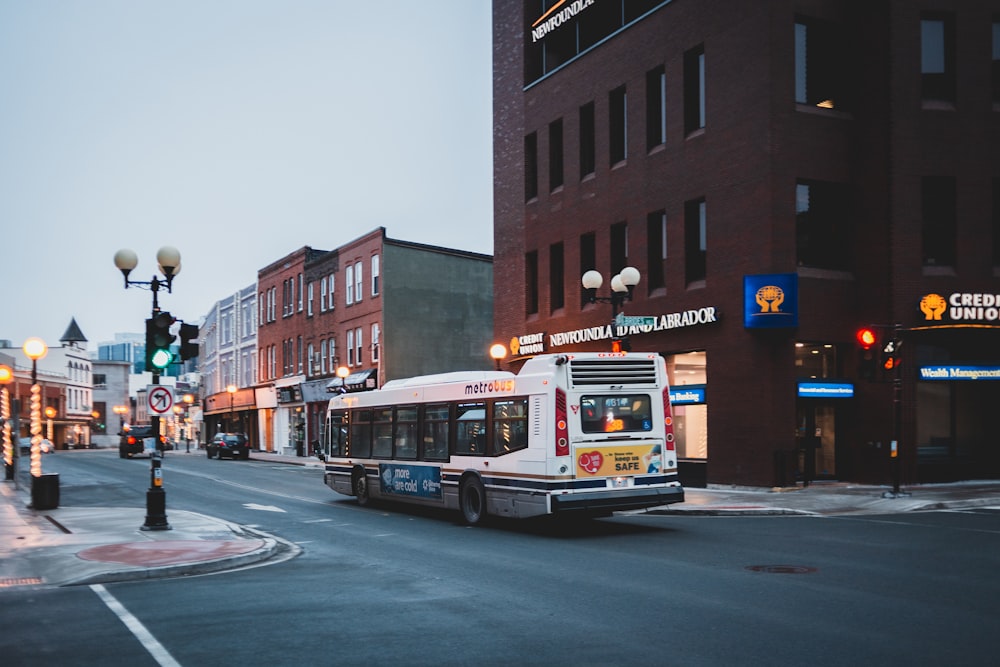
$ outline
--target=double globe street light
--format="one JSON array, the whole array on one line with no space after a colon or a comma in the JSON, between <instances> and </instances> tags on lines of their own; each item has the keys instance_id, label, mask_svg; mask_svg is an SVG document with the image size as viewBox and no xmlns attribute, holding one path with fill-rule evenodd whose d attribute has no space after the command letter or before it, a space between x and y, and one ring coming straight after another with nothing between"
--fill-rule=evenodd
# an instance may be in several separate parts
<instances>
[{"instance_id":1,"label":"double globe street light","mask_svg":"<svg viewBox=\"0 0 1000 667\"><path fill-rule=\"evenodd\" d=\"M580 279L585 290L585 295L589 303L603 302L612 304L612 315L611 326L613 351L628 351L630 346L627 336L619 336L617 332L619 311L624 302L633 300L635 286L640 282L641 274L635 267L627 266L611 279L610 283L612 291L611 296L603 297L597 296L597 290L602 286L604 279L601 273L595 270L587 270Z\"/></svg>"},{"instance_id":2,"label":"double globe street light","mask_svg":"<svg viewBox=\"0 0 1000 667\"><path fill-rule=\"evenodd\" d=\"M174 337L168 330L175 320L168 312L161 312L158 301L158 293L163 286L168 293L172 292L172 282L181 270L181 253L173 246L163 246L158 250L156 257L158 268L166 280L161 280L155 273L150 281L131 280L129 276L138 264L138 255L132 249L121 249L114 254L114 265L123 273L125 289L133 286L148 289L153 293L152 315L146 323L146 349L147 370L152 373L152 385L159 385L160 372L174 360L168 346ZM165 492L162 487L161 454L158 447L152 456L150 486L147 492L147 515L142 530L170 530L165 511ZM154 413L150 418L151 433L156 439L160 438L160 418ZM157 336L163 340L154 340Z\"/></svg>"}]
</instances>

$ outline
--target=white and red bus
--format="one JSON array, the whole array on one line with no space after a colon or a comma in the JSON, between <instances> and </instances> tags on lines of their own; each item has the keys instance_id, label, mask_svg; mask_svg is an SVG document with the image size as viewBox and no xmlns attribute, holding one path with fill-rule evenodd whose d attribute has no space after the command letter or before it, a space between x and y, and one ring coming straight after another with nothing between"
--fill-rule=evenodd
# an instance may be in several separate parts
<instances>
[{"instance_id":1,"label":"white and red bus","mask_svg":"<svg viewBox=\"0 0 1000 667\"><path fill-rule=\"evenodd\" d=\"M571 512L596 515L682 502L685 494L679 482L667 377L664 358L654 353L579 353L541 355L527 360L519 372L457 372L390 381L379 390L339 395L329 401L324 440L325 484L340 493L355 496L362 506L377 498L460 510L467 524L476 524L487 515L520 518Z\"/></svg>"}]
</instances>

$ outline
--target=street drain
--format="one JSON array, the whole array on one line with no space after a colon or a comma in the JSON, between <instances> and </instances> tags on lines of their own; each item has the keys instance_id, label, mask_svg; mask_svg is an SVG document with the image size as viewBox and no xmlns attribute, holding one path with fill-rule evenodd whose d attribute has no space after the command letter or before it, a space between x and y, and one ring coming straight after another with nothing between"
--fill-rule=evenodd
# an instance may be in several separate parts
<instances>
[{"instance_id":1,"label":"street drain","mask_svg":"<svg viewBox=\"0 0 1000 667\"><path fill-rule=\"evenodd\" d=\"M794 565L752 565L745 568L746 569L755 572L785 574L808 574L817 572L818 568L808 566Z\"/></svg>"}]
</instances>

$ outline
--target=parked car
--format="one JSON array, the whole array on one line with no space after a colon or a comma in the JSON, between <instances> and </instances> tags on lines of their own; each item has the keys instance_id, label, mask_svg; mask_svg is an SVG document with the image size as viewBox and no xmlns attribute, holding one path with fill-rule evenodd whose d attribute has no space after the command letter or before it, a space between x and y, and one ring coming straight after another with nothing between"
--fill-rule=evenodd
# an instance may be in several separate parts
<instances>
[{"instance_id":1,"label":"parked car","mask_svg":"<svg viewBox=\"0 0 1000 667\"><path fill-rule=\"evenodd\" d=\"M206 447L208 458L218 457L221 461L224 455L234 459L241 458L245 460L250 458L250 449L248 440L245 434L235 433L218 433Z\"/></svg>"},{"instance_id":2,"label":"parked car","mask_svg":"<svg viewBox=\"0 0 1000 667\"><path fill-rule=\"evenodd\" d=\"M21 450L21 454L24 456L30 455L31 441L31 437L21 437L19 440L19 445ZM41 453L45 454L53 452L55 448L51 442L47 439L42 439L40 446Z\"/></svg>"}]
</instances>

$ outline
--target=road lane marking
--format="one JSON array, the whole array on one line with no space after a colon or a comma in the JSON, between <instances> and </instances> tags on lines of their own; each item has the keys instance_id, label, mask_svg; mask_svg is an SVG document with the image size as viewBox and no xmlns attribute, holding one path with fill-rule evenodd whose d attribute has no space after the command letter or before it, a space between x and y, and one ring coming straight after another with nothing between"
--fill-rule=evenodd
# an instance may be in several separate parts
<instances>
[{"instance_id":1,"label":"road lane marking","mask_svg":"<svg viewBox=\"0 0 1000 667\"><path fill-rule=\"evenodd\" d=\"M109 592L100 583L89 586L101 599L112 612L116 614L123 623L139 641L140 643L162 667L182 667L137 618L132 614Z\"/></svg>"},{"instance_id":2,"label":"road lane marking","mask_svg":"<svg viewBox=\"0 0 1000 667\"><path fill-rule=\"evenodd\" d=\"M248 509L262 511L275 512L282 513L286 513L286 511L278 507L271 505L262 505L254 503L244 503L243 506Z\"/></svg>"}]
</instances>

